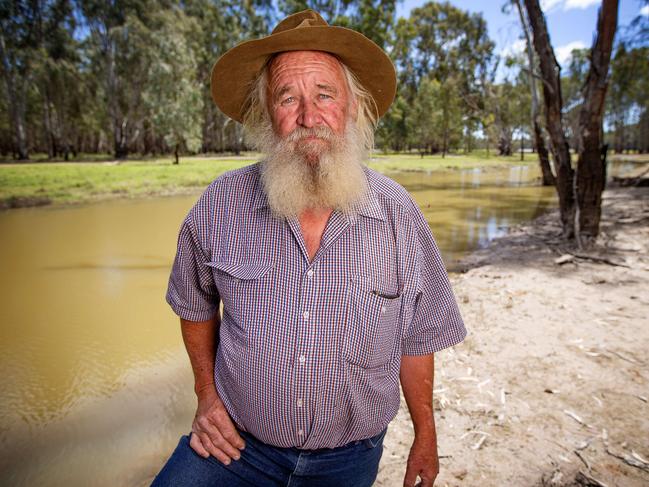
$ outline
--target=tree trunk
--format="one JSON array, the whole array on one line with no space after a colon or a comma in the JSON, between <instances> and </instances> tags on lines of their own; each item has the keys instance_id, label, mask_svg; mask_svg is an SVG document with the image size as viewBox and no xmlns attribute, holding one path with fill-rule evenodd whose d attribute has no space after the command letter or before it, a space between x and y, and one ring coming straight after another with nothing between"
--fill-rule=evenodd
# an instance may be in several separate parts
<instances>
[{"instance_id":1,"label":"tree trunk","mask_svg":"<svg viewBox=\"0 0 649 487\"><path fill-rule=\"evenodd\" d=\"M520 144L520 160L523 161L524 161L524 137L522 132L521 131Z\"/></svg>"},{"instance_id":2,"label":"tree trunk","mask_svg":"<svg viewBox=\"0 0 649 487\"><path fill-rule=\"evenodd\" d=\"M601 213L601 196L605 186L605 163L606 153L602 150L603 142L602 122L605 98L608 84L608 74L614 38L617 25L618 7L618 0L603 0L598 14L597 35L591 49L591 62L589 72L582 91L584 102L579 113L579 156L576 175L578 210L579 239L586 244L590 243L598 236Z\"/></svg>"},{"instance_id":3,"label":"tree trunk","mask_svg":"<svg viewBox=\"0 0 649 487\"><path fill-rule=\"evenodd\" d=\"M534 131L536 148L539 158L542 175L542 182L543 186L556 186L556 180L550 165L548 152L542 132L541 126L538 120L538 115L534 122Z\"/></svg>"},{"instance_id":4,"label":"tree trunk","mask_svg":"<svg viewBox=\"0 0 649 487\"><path fill-rule=\"evenodd\" d=\"M105 55L107 56L106 64L106 84L109 113L113 128L113 142L114 154L116 159L124 159L128 156L127 137L126 131L127 127L127 121L123 119L118 101L118 84L115 63L115 53L116 47L115 42L111 37L111 33L107 32L104 42Z\"/></svg>"},{"instance_id":5,"label":"tree trunk","mask_svg":"<svg viewBox=\"0 0 649 487\"><path fill-rule=\"evenodd\" d=\"M531 117L534 133L534 138L533 149L538 153L540 166L542 175L542 182L543 186L556 186L556 181L551 169L549 158L540 122L539 104L535 76L536 64L534 58L533 48L529 28L529 24L526 19L522 8L520 0L514 0L518 11L522 29L526 39L526 47L529 65L528 80L530 85L531 97L532 101L531 106Z\"/></svg>"},{"instance_id":6,"label":"tree trunk","mask_svg":"<svg viewBox=\"0 0 649 487\"><path fill-rule=\"evenodd\" d=\"M14 149L17 160L25 160L29 159L27 139L25 127L25 106L26 106L24 85L29 81L20 77L18 87L14 78L14 68L10 64L5 43L4 32L0 32L0 60L2 63L2 70L7 92L7 104L9 109L12 134L14 141Z\"/></svg>"},{"instance_id":7,"label":"tree trunk","mask_svg":"<svg viewBox=\"0 0 649 487\"><path fill-rule=\"evenodd\" d=\"M504 129L500 128L500 133L498 145L499 153L500 156L512 156L512 147L511 134Z\"/></svg>"},{"instance_id":8,"label":"tree trunk","mask_svg":"<svg viewBox=\"0 0 649 487\"><path fill-rule=\"evenodd\" d=\"M177 165L179 164L179 146L178 142L175 146L174 154L175 158L174 164Z\"/></svg>"},{"instance_id":9,"label":"tree trunk","mask_svg":"<svg viewBox=\"0 0 649 487\"><path fill-rule=\"evenodd\" d=\"M560 67L556 60L550 41L545 19L540 7L538 0L525 0L525 4L533 34L533 43L540 62L541 75L543 80L543 88L546 124L550 139L550 148L553 154L556 166L556 186L559 202L562 229L564 237L570 239L575 237L575 198L573 184L574 177L568 143L563 130L562 117L562 98L560 80Z\"/></svg>"}]
</instances>

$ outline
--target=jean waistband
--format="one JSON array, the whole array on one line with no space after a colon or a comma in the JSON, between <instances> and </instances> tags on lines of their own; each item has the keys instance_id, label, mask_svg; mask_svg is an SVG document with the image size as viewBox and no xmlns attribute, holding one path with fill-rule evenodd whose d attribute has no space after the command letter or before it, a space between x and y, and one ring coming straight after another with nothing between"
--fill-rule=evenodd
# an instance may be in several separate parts
<instances>
[{"instance_id":1,"label":"jean waistband","mask_svg":"<svg viewBox=\"0 0 649 487\"><path fill-rule=\"evenodd\" d=\"M313 453L324 452L332 452L343 451L354 447L361 443L362 443L368 448L374 448L381 443L387 432L387 428L384 429L376 435L369 438L355 440L339 447L314 449L302 449L295 447L284 448L271 445L265 443L246 431L239 429L239 433L246 438L252 439L255 441L274 448L290 450L294 450L298 452L309 452Z\"/></svg>"}]
</instances>

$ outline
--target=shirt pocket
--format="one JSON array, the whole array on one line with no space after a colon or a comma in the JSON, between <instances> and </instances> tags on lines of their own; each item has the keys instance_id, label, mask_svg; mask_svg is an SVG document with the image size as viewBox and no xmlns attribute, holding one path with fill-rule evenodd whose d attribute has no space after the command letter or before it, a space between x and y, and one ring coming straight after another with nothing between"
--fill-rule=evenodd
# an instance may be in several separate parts
<instances>
[{"instance_id":1,"label":"shirt pocket","mask_svg":"<svg viewBox=\"0 0 649 487\"><path fill-rule=\"evenodd\" d=\"M262 262L250 263L228 262L207 262L206 265L212 268L215 282L223 305L224 319L229 318L235 322L242 330L248 330L253 326L260 324L266 319L269 302L269 293L272 288L269 273L273 267L272 263Z\"/></svg>"},{"instance_id":2,"label":"shirt pocket","mask_svg":"<svg viewBox=\"0 0 649 487\"><path fill-rule=\"evenodd\" d=\"M373 284L371 279L356 277L349 283L345 340L343 349L346 362L365 368L374 368L386 365L392 358L396 343L398 331L402 297L401 293L389 293L379 285Z\"/></svg>"}]
</instances>

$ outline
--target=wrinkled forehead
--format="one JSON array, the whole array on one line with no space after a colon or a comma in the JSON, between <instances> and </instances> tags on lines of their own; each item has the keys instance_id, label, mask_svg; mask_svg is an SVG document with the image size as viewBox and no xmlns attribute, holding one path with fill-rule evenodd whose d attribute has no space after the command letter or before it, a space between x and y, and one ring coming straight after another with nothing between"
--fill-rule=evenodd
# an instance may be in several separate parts
<instances>
[{"instance_id":1,"label":"wrinkled forehead","mask_svg":"<svg viewBox=\"0 0 649 487\"><path fill-rule=\"evenodd\" d=\"M345 77L341 62L335 55L320 51L290 51L280 53L276 55L269 61L268 68L268 83L271 90L278 84L289 82L296 77L306 75L315 75L321 77L326 78L331 82L339 84L345 88Z\"/></svg>"}]
</instances>

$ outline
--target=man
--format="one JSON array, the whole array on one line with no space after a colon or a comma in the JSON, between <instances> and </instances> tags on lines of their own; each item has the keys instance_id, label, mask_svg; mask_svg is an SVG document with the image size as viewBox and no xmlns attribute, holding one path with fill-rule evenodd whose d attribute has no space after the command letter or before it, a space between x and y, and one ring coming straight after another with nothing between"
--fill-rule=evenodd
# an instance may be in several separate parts
<instances>
[{"instance_id":1,"label":"man","mask_svg":"<svg viewBox=\"0 0 649 487\"><path fill-rule=\"evenodd\" d=\"M466 333L442 262L425 219L405 190L393 181L366 168L362 162L373 145L373 126L394 99L396 78L393 65L381 49L358 32L328 25L317 13L307 10L284 19L268 37L238 45L220 58L212 72L212 95L222 112L243 123L250 143L265 154L262 162L224 175L210 185L182 224L167 300L181 319L182 334L193 369L198 406L190 438L184 436L153 485L370 486L376 478L386 427L399 408L399 380L416 430L403 485L432 486L438 471L437 445L432 405L433 353L461 341Z\"/></svg>"}]
</instances>

